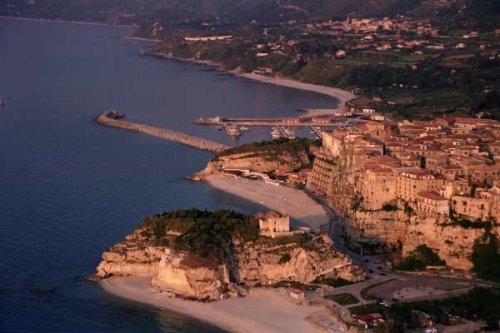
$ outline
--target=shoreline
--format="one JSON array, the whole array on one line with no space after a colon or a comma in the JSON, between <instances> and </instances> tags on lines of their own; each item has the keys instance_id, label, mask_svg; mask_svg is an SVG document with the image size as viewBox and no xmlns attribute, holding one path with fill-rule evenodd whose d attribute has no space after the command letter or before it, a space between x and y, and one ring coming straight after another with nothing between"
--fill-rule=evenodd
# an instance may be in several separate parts
<instances>
[{"instance_id":1,"label":"shoreline","mask_svg":"<svg viewBox=\"0 0 500 333\"><path fill-rule=\"evenodd\" d=\"M260 82L265 83L272 84L288 88L311 92L335 98L338 102L336 106L329 109L311 109L307 108L302 111L307 112L300 117L306 117L318 115L327 115L333 113L338 110L341 110L345 105L345 103L357 97L356 95L346 90L334 87L331 87L302 82L287 78L273 77L251 73L240 73L242 74L235 73L237 76Z\"/></svg>"},{"instance_id":2,"label":"shoreline","mask_svg":"<svg viewBox=\"0 0 500 333\"><path fill-rule=\"evenodd\" d=\"M334 107L326 109L318 109L306 108L299 111L304 113L298 117L322 116L331 114L343 108L347 102L357 97L357 96L349 91L338 88L302 82L288 78L282 77L268 76L252 73L239 73L235 71L230 71L222 70L220 64L210 60L201 60L190 58L181 58L175 57L162 53L149 52L148 55L170 60L185 62L193 64L212 66L215 67L225 74L229 74L234 76L264 83L271 84L288 88L311 92L335 98L337 103Z\"/></svg>"},{"instance_id":3,"label":"shoreline","mask_svg":"<svg viewBox=\"0 0 500 333\"><path fill-rule=\"evenodd\" d=\"M144 41L147 42L157 43L161 41L160 39L147 38L143 37L125 36L124 35L123 39L128 40Z\"/></svg>"},{"instance_id":4,"label":"shoreline","mask_svg":"<svg viewBox=\"0 0 500 333\"><path fill-rule=\"evenodd\" d=\"M149 279L137 277L110 277L99 282L100 287L107 293L127 299L180 313L206 322L228 331L242 333L253 333L257 332L268 333L313 333L324 332L319 328L312 324L309 317L320 314L327 315L327 310L322 306L315 306L304 304L295 304L283 289L263 288L252 288L250 292L246 297L225 299L209 303L204 303L172 297L157 292L149 286Z\"/></svg>"},{"instance_id":5,"label":"shoreline","mask_svg":"<svg viewBox=\"0 0 500 333\"><path fill-rule=\"evenodd\" d=\"M136 28L139 26L137 25L114 24L110 23L98 22L76 21L72 20L57 19L37 18L17 16L8 16L0 15L0 19L7 19L27 21L42 22L66 23L82 25L105 26L121 27Z\"/></svg>"},{"instance_id":6,"label":"shoreline","mask_svg":"<svg viewBox=\"0 0 500 333\"><path fill-rule=\"evenodd\" d=\"M321 227L329 223L330 217L323 207L308 196L304 191L283 186L277 186L258 181L253 181L217 173L204 176L203 181L206 181L211 187L233 195L242 199L262 206L270 210L280 212L284 212L290 216L294 227L309 227L316 232L320 231Z\"/></svg>"}]
</instances>

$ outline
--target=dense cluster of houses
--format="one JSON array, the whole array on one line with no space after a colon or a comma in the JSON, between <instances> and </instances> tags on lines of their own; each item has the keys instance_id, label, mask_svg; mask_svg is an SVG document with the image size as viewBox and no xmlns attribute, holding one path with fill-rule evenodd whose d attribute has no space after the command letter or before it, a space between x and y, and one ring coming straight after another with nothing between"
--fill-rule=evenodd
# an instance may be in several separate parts
<instances>
[{"instance_id":1,"label":"dense cluster of houses","mask_svg":"<svg viewBox=\"0 0 500 333\"><path fill-rule=\"evenodd\" d=\"M313 170L308 179L308 187L320 194L328 196L333 192L334 178L340 170L348 171L362 207L367 210L389 209L393 205L401 206L406 205L412 209L424 214L452 215L474 220L500 219L500 122L489 119L450 117L437 120L393 123L370 121L361 122L355 126L323 134L323 147L316 159Z\"/></svg>"}]
</instances>

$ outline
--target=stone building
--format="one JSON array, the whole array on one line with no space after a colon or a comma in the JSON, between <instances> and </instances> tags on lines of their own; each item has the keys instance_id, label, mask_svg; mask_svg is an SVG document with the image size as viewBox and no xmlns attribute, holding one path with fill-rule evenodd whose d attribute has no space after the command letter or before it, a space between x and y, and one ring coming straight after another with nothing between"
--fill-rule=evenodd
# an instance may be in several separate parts
<instances>
[{"instance_id":1,"label":"stone building","mask_svg":"<svg viewBox=\"0 0 500 333\"><path fill-rule=\"evenodd\" d=\"M455 195L451 197L451 209L457 214L461 216L475 220L485 220L489 218L495 219L498 221L500 217L500 190L495 187L489 190L481 189L476 189L475 195Z\"/></svg>"},{"instance_id":2,"label":"stone building","mask_svg":"<svg viewBox=\"0 0 500 333\"><path fill-rule=\"evenodd\" d=\"M255 216L259 219L259 232L260 236L275 238L277 237L290 236L294 235L294 231L290 231L290 220L289 216L280 214L272 211L265 214L260 213Z\"/></svg>"},{"instance_id":3,"label":"stone building","mask_svg":"<svg viewBox=\"0 0 500 333\"><path fill-rule=\"evenodd\" d=\"M312 171L308 174L306 186L309 190L314 192L322 196L330 196L332 192L333 178L333 170L335 163L332 157L326 149L322 148L316 155L315 162L314 162Z\"/></svg>"},{"instance_id":4,"label":"stone building","mask_svg":"<svg viewBox=\"0 0 500 333\"><path fill-rule=\"evenodd\" d=\"M422 192L417 194L416 201L416 209L421 212L429 214L434 214L449 215L449 200L446 198L433 191L426 192Z\"/></svg>"},{"instance_id":5,"label":"stone building","mask_svg":"<svg viewBox=\"0 0 500 333\"><path fill-rule=\"evenodd\" d=\"M371 210L377 210L382 208L384 204L388 203L396 198L397 194L397 180L398 176L396 172L389 168L376 167L370 168L359 170L356 175L356 188L363 198L363 208Z\"/></svg>"},{"instance_id":6,"label":"stone building","mask_svg":"<svg viewBox=\"0 0 500 333\"><path fill-rule=\"evenodd\" d=\"M397 189L398 197L406 201L411 203L415 203L418 193L431 191L440 189L445 183L444 178L430 173L422 169L413 168L413 169L404 170L399 174L398 181L398 187Z\"/></svg>"}]
</instances>

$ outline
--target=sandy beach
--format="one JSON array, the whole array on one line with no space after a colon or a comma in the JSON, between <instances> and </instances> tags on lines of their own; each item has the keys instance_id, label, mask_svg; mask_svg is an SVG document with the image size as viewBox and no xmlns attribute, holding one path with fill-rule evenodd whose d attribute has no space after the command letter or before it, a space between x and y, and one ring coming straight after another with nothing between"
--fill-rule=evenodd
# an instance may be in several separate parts
<instances>
[{"instance_id":1,"label":"sandy beach","mask_svg":"<svg viewBox=\"0 0 500 333\"><path fill-rule=\"evenodd\" d=\"M245 298L233 298L210 303L203 303L183 300L178 298L171 298L149 287L149 278L125 277L112 277L99 282L101 286L105 291L115 295L143 303L185 314L213 324L227 330L240 333L280 333L284 332L291 333L309 333L318 332L317 328L304 319L311 315L324 313L325 309L321 307L295 304L283 289L253 288Z\"/></svg>"},{"instance_id":2,"label":"sandy beach","mask_svg":"<svg viewBox=\"0 0 500 333\"><path fill-rule=\"evenodd\" d=\"M251 73L245 73L243 74L236 74L239 76L265 83L273 84L290 88L313 92L336 98L339 101L335 108L327 109L305 109L306 113L301 117L312 116L327 115L343 108L346 102L358 96L348 91L333 87L324 86L301 82L295 80L283 78L279 78L262 75Z\"/></svg>"},{"instance_id":3,"label":"sandy beach","mask_svg":"<svg viewBox=\"0 0 500 333\"><path fill-rule=\"evenodd\" d=\"M322 206L314 201L302 191L283 186L276 186L267 184L263 182L255 181L219 174L212 174L205 179L211 186L244 199L261 205L270 210L274 210L280 212L284 212L290 216L294 226L307 226L318 232L320 226L329 222L329 218Z\"/></svg>"},{"instance_id":4,"label":"sandy beach","mask_svg":"<svg viewBox=\"0 0 500 333\"><path fill-rule=\"evenodd\" d=\"M241 73L234 71L229 71L228 73L244 78L270 84L277 85L289 88L312 92L328 96L335 98L338 102L334 107L326 109L303 109L304 113L299 116L301 117L321 116L331 114L343 108L346 102L357 97L356 95L348 91L338 88L307 83L285 78L281 78L251 73ZM188 58L181 58L175 57L162 53L157 53L149 52L150 55L161 57L166 59L193 63L197 64L213 66L221 69L221 65L213 61Z\"/></svg>"}]
</instances>

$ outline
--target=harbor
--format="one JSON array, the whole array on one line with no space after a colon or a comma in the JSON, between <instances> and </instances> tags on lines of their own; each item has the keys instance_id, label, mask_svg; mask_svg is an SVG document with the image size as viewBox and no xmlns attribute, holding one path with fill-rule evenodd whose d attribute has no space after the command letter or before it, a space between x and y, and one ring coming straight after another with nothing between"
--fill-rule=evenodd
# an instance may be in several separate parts
<instances>
[{"instance_id":1,"label":"harbor","mask_svg":"<svg viewBox=\"0 0 500 333\"><path fill-rule=\"evenodd\" d=\"M330 131L339 128L348 126L364 120L359 117L346 117L330 116L309 117L264 118L224 118L220 117L204 118L197 118L193 123L198 125L209 126L216 126L220 130L224 130L229 137L239 137L252 127L270 127L270 136L274 139L283 138L287 138L291 139L295 138L295 131L302 128L308 128L311 134L320 140L323 136L323 132Z\"/></svg>"},{"instance_id":2,"label":"harbor","mask_svg":"<svg viewBox=\"0 0 500 333\"><path fill-rule=\"evenodd\" d=\"M218 153L224 150L231 148L230 146L219 143L175 130L157 127L145 124L135 123L124 120L126 114L113 110L105 112L96 118L96 122L102 125L146 134L163 139L180 143L201 150L209 151L214 153Z\"/></svg>"}]
</instances>

